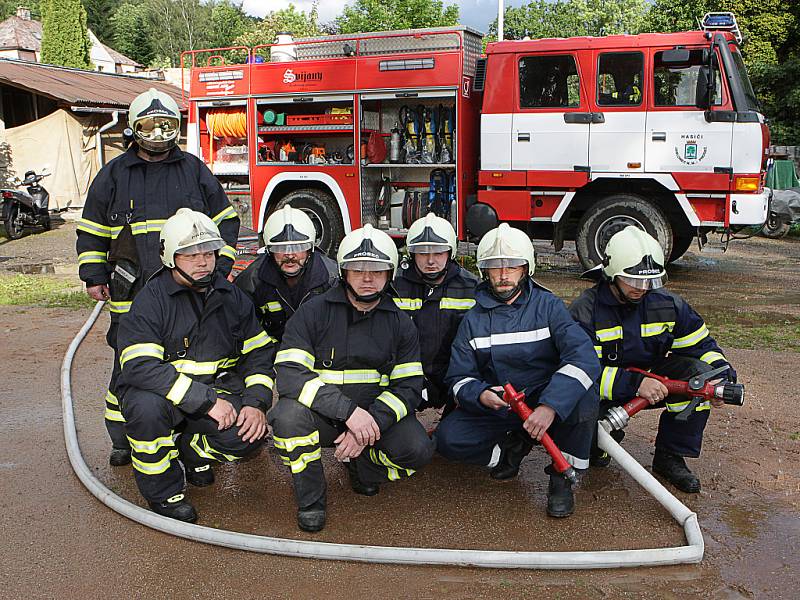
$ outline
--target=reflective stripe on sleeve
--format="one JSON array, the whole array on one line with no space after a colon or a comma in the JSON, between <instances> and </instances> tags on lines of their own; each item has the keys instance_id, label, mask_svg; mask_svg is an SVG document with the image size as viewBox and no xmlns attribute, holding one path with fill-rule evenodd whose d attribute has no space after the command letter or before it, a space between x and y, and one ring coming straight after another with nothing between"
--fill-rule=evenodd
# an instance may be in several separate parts
<instances>
[{"instance_id":1,"label":"reflective stripe on sleeve","mask_svg":"<svg viewBox=\"0 0 800 600\"><path fill-rule=\"evenodd\" d=\"M262 331L256 335L244 341L242 349L242 354L246 354L258 348L265 346L274 341L266 332Z\"/></svg>"},{"instance_id":2,"label":"reflective stripe on sleeve","mask_svg":"<svg viewBox=\"0 0 800 600\"><path fill-rule=\"evenodd\" d=\"M441 297L439 305L440 309L445 310L463 310L465 311L470 309L475 305L476 301L471 298L457 298Z\"/></svg>"},{"instance_id":3,"label":"reflective stripe on sleeve","mask_svg":"<svg viewBox=\"0 0 800 600\"><path fill-rule=\"evenodd\" d=\"M89 251L80 253L78 257L79 265L80 266L87 264L102 264L107 263L107 253L98 251Z\"/></svg>"},{"instance_id":4,"label":"reflective stripe on sleeve","mask_svg":"<svg viewBox=\"0 0 800 600\"><path fill-rule=\"evenodd\" d=\"M114 301L112 300L107 302L110 312L120 314L129 312L133 301Z\"/></svg>"},{"instance_id":5,"label":"reflective stripe on sleeve","mask_svg":"<svg viewBox=\"0 0 800 600\"><path fill-rule=\"evenodd\" d=\"M325 384L319 377L314 378L305 383L298 397L298 402L311 409L311 407L318 390Z\"/></svg>"},{"instance_id":6,"label":"reflective stripe on sleeve","mask_svg":"<svg viewBox=\"0 0 800 600\"><path fill-rule=\"evenodd\" d=\"M619 369L618 367L605 367L602 372L600 384L600 399L613 400L613 387L616 376Z\"/></svg>"},{"instance_id":7,"label":"reflective stripe on sleeve","mask_svg":"<svg viewBox=\"0 0 800 600\"><path fill-rule=\"evenodd\" d=\"M570 377L578 381L587 390L593 385L593 381L586 372L578 367L571 364L566 364L556 371L557 372Z\"/></svg>"},{"instance_id":8,"label":"reflective stripe on sleeve","mask_svg":"<svg viewBox=\"0 0 800 600\"><path fill-rule=\"evenodd\" d=\"M395 366L390 374L390 380L416 376L423 376L423 371L421 362L410 362L401 364Z\"/></svg>"},{"instance_id":9,"label":"reflective stripe on sleeve","mask_svg":"<svg viewBox=\"0 0 800 600\"><path fill-rule=\"evenodd\" d=\"M470 339L469 343L473 350L489 348L493 346L519 344L543 341L551 337L550 329L546 327L535 330L497 334L493 334L489 336Z\"/></svg>"},{"instance_id":10,"label":"reflective stripe on sleeve","mask_svg":"<svg viewBox=\"0 0 800 600\"><path fill-rule=\"evenodd\" d=\"M276 355L275 364L290 362L293 362L305 366L310 369L314 369L315 358L313 355L301 349L295 348L289 348L284 350L280 350Z\"/></svg>"},{"instance_id":11,"label":"reflective stripe on sleeve","mask_svg":"<svg viewBox=\"0 0 800 600\"><path fill-rule=\"evenodd\" d=\"M405 405L397 396L386 390L377 396L377 399L387 405L394 413L398 422L407 415L407 409Z\"/></svg>"},{"instance_id":12,"label":"reflective stripe on sleeve","mask_svg":"<svg viewBox=\"0 0 800 600\"><path fill-rule=\"evenodd\" d=\"M474 381L477 382L478 380L471 377L467 377L460 380L454 384L452 389L453 391L453 395L456 396L461 389L463 387L467 384Z\"/></svg>"},{"instance_id":13,"label":"reflective stripe on sleeve","mask_svg":"<svg viewBox=\"0 0 800 600\"><path fill-rule=\"evenodd\" d=\"M192 380L184 374L180 373L171 387L166 396L166 398L176 405L180 403L191 386Z\"/></svg>"},{"instance_id":14,"label":"reflective stripe on sleeve","mask_svg":"<svg viewBox=\"0 0 800 600\"><path fill-rule=\"evenodd\" d=\"M233 207L229 205L211 219L218 225L224 220L237 217L237 213Z\"/></svg>"},{"instance_id":15,"label":"reflective stripe on sleeve","mask_svg":"<svg viewBox=\"0 0 800 600\"><path fill-rule=\"evenodd\" d=\"M693 346L709 335L709 331L704 323L700 328L690 334L673 340L671 347L673 349L679 349Z\"/></svg>"},{"instance_id":16,"label":"reflective stripe on sleeve","mask_svg":"<svg viewBox=\"0 0 800 600\"><path fill-rule=\"evenodd\" d=\"M276 436L273 437L275 448L283 450L288 453L298 447L318 445L319 443L319 431L317 430L308 435L287 438L283 438Z\"/></svg>"},{"instance_id":17,"label":"reflective stripe on sleeve","mask_svg":"<svg viewBox=\"0 0 800 600\"><path fill-rule=\"evenodd\" d=\"M78 222L77 226L77 230L97 236L109 238L116 237L122 228L121 226L111 227L97 223L85 218L81 218Z\"/></svg>"},{"instance_id":18,"label":"reflective stripe on sleeve","mask_svg":"<svg viewBox=\"0 0 800 600\"><path fill-rule=\"evenodd\" d=\"M710 351L703 354L700 358L701 361L708 364L712 364L717 361L727 361L724 355L719 352L715 351Z\"/></svg>"},{"instance_id":19,"label":"reflective stripe on sleeve","mask_svg":"<svg viewBox=\"0 0 800 600\"><path fill-rule=\"evenodd\" d=\"M225 257L235 261L237 256L236 249L229 245L225 245L219 250L219 254L221 257Z\"/></svg>"},{"instance_id":20,"label":"reflective stripe on sleeve","mask_svg":"<svg viewBox=\"0 0 800 600\"><path fill-rule=\"evenodd\" d=\"M105 420L110 421L125 423L125 420L121 412L118 410L111 409L110 407L106 406L105 410L104 415Z\"/></svg>"},{"instance_id":21,"label":"reflective stripe on sleeve","mask_svg":"<svg viewBox=\"0 0 800 600\"><path fill-rule=\"evenodd\" d=\"M164 350L163 346L153 343L139 343L127 347L121 352L119 360L120 362L120 366L124 366L126 362L135 358L148 357L163 360L164 356Z\"/></svg>"},{"instance_id":22,"label":"reflective stripe on sleeve","mask_svg":"<svg viewBox=\"0 0 800 600\"><path fill-rule=\"evenodd\" d=\"M249 387L257 385L263 385L272 391L274 384L274 380L268 376L263 374L254 374L244 378L245 387Z\"/></svg>"}]
</instances>

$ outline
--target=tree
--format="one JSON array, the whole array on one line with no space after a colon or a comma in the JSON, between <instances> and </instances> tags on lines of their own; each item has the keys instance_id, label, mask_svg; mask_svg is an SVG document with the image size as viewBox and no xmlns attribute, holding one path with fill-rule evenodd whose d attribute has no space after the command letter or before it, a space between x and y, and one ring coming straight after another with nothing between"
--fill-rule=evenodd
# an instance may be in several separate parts
<instances>
[{"instance_id":1,"label":"tree","mask_svg":"<svg viewBox=\"0 0 800 600\"><path fill-rule=\"evenodd\" d=\"M41 60L45 63L85 69L91 68L90 55L91 46L87 31L87 21L86 12L79 0L46 0L42 3L43 23Z\"/></svg>"},{"instance_id":2,"label":"tree","mask_svg":"<svg viewBox=\"0 0 800 600\"><path fill-rule=\"evenodd\" d=\"M175 66L180 65L180 56L183 51L210 47L212 36L212 5L201 4L200 0L144 0L147 13L147 26L151 45L155 53L157 63Z\"/></svg>"},{"instance_id":3,"label":"tree","mask_svg":"<svg viewBox=\"0 0 800 600\"><path fill-rule=\"evenodd\" d=\"M139 3L127 2L117 8L110 21L113 34L113 48L142 65L150 65L154 58L154 51L149 34L147 6Z\"/></svg>"},{"instance_id":4,"label":"tree","mask_svg":"<svg viewBox=\"0 0 800 600\"><path fill-rule=\"evenodd\" d=\"M309 13L297 10L291 3L288 8L269 13L254 27L238 37L235 41L235 45L240 45L250 47L263 44L275 43L276 33L283 31L291 32L295 38L319 36L323 34L318 23L317 8L315 4Z\"/></svg>"},{"instance_id":5,"label":"tree","mask_svg":"<svg viewBox=\"0 0 800 600\"><path fill-rule=\"evenodd\" d=\"M211 45L219 48L231 46L237 38L244 34L252 25L251 19L243 12L241 0L238 4L230 0L223 0L219 2L213 3L211 12L212 26L212 41Z\"/></svg>"},{"instance_id":6,"label":"tree","mask_svg":"<svg viewBox=\"0 0 800 600\"><path fill-rule=\"evenodd\" d=\"M0 21L16 14L17 7L22 6L31 10L31 18L36 19L41 18L40 5L40 0L0 0Z\"/></svg>"},{"instance_id":7,"label":"tree","mask_svg":"<svg viewBox=\"0 0 800 600\"><path fill-rule=\"evenodd\" d=\"M351 33L418 28L453 26L459 22L459 11L456 3L445 6L443 0L355 0L354 4L345 6L342 15L335 20L336 29L342 33Z\"/></svg>"},{"instance_id":8,"label":"tree","mask_svg":"<svg viewBox=\"0 0 800 600\"><path fill-rule=\"evenodd\" d=\"M82 0L82 2L87 14L87 26L97 37L100 41L106 44L111 44L113 39L114 30L111 21L112 16L123 0Z\"/></svg>"}]
</instances>

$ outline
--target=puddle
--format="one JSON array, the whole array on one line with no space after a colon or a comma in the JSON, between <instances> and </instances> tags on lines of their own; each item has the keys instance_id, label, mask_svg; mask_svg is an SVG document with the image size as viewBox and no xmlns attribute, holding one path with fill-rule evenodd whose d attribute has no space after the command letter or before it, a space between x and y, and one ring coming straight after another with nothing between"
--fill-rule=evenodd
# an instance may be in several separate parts
<instances>
[{"instance_id":1,"label":"puddle","mask_svg":"<svg viewBox=\"0 0 800 600\"><path fill-rule=\"evenodd\" d=\"M7 266L7 270L13 272L23 274L49 274L57 272L53 263L27 263L29 264L15 265Z\"/></svg>"}]
</instances>

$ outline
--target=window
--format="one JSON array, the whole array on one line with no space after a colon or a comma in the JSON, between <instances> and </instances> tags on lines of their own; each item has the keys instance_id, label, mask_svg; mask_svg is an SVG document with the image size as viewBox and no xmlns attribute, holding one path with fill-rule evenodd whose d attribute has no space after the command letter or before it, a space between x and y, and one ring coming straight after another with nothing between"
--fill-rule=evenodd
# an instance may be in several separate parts
<instances>
[{"instance_id":1,"label":"window","mask_svg":"<svg viewBox=\"0 0 800 600\"><path fill-rule=\"evenodd\" d=\"M597 87L597 104L604 106L638 106L642 103L643 54L639 52L629 52L627 53L607 53L600 56L598 62Z\"/></svg>"},{"instance_id":2,"label":"window","mask_svg":"<svg viewBox=\"0 0 800 600\"><path fill-rule=\"evenodd\" d=\"M520 104L521 108L570 108L580 106L580 89L579 78L574 57L570 55L554 56L524 57L519 61Z\"/></svg>"},{"instance_id":3,"label":"window","mask_svg":"<svg viewBox=\"0 0 800 600\"><path fill-rule=\"evenodd\" d=\"M696 89L699 70L703 64L703 56L704 52L701 48L689 51L689 59L686 64L678 65L664 65L662 61L663 52L657 52L655 56L654 71L654 97L656 106L696 106ZM718 105L722 104L721 93L721 81L718 68L715 63L713 70L714 74L715 88L713 104Z\"/></svg>"}]
</instances>

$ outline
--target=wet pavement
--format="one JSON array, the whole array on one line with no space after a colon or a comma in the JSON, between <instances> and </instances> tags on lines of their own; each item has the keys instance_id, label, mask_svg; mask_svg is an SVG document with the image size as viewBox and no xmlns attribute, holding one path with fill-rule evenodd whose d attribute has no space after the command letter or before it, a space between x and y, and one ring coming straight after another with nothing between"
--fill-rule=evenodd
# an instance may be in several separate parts
<instances>
[{"instance_id":1,"label":"wet pavement","mask_svg":"<svg viewBox=\"0 0 800 600\"><path fill-rule=\"evenodd\" d=\"M0 389L0 525L5 543L0 568L0 598L254 597L319 597L324 593L352 598L688 598L795 598L800 587L800 411L795 392L800 386L800 354L776 348L727 350L748 390L747 405L716 410L707 429L703 456L691 464L704 483L700 495L676 494L698 515L707 548L701 565L592 571L515 571L360 564L257 555L176 539L129 521L95 500L72 474L63 446L57 373L65 349L87 315L67 310L0 307L0 343L5 359L4 384ZM188 490L204 525L264 535L356 544L539 551L643 548L683 545L683 531L655 501L616 466L591 471L578 490L576 514L565 520L548 519L544 511L546 484L544 452L535 447L516 480L502 484L492 481L481 468L453 465L440 459L407 481L384 486L374 499L351 493L345 471L328 453L324 458L329 489L329 526L317 536L297 531L289 475L271 449L240 465L219 467L214 487ZM700 312L741 313L746 320L799 309L800 242L753 239L722 254L691 253L670 270L670 287L688 298ZM73 381L79 437L84 456L96 476L119 495L141 505L129 468L109 468L101 402L111 360L103 338L108 316L103 315L76 357ZM658 415L647 412L629 425L624 448L649 468ZM577 279L577 264L564 257L563 264L540 269L537 278L565 298L575 297L586 284ZM69 261L51 249L48 259L68 270ZM38 261L33 252L14 263ZM540 248L541 262L547 264L546 248ZM0 245L0 255L10 255L8 246Z\"/></svg>"}]
</instances>

